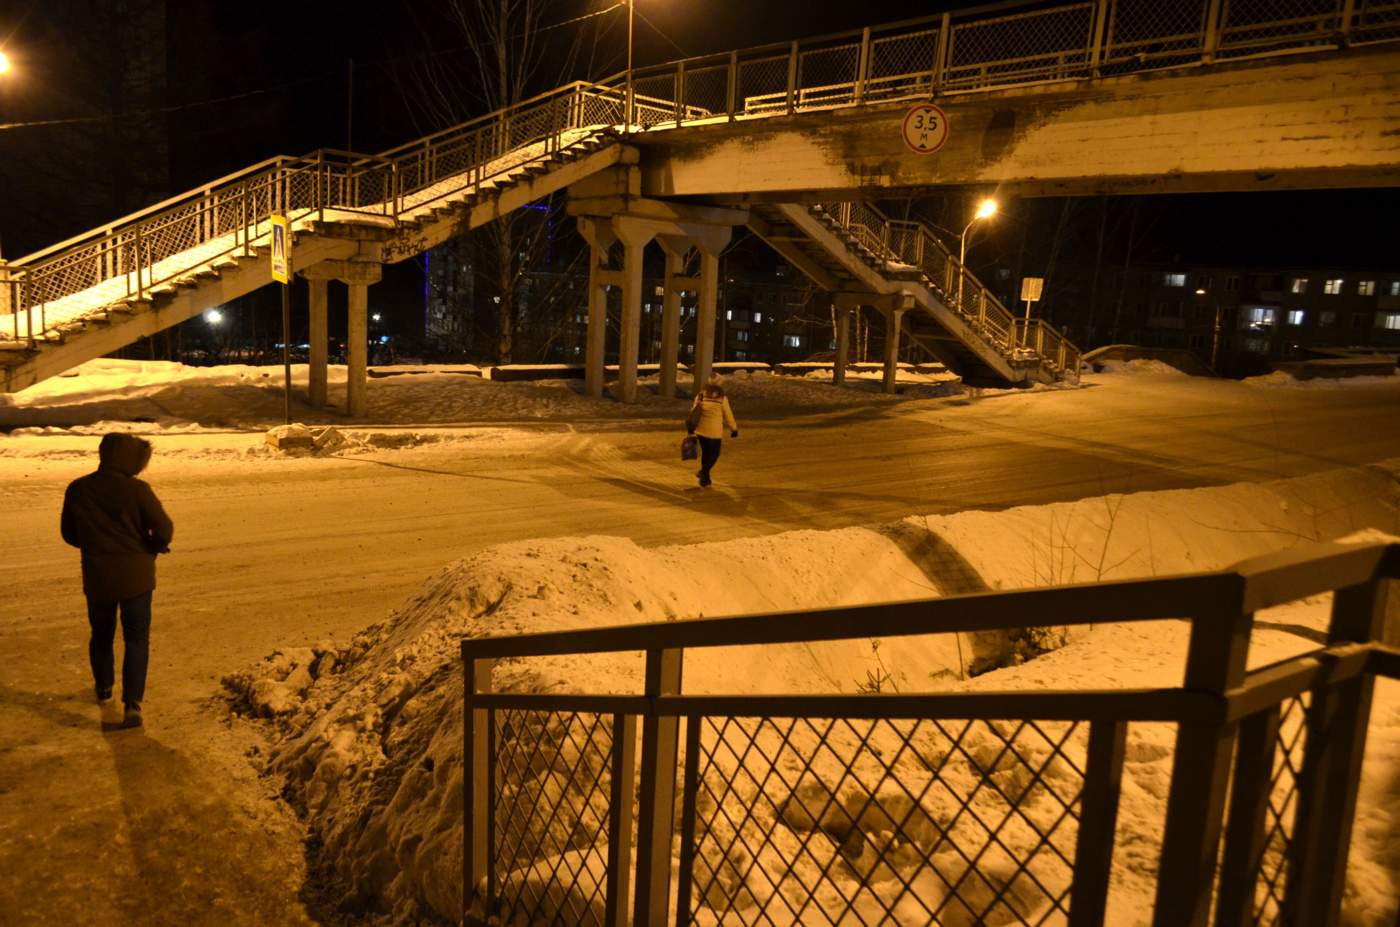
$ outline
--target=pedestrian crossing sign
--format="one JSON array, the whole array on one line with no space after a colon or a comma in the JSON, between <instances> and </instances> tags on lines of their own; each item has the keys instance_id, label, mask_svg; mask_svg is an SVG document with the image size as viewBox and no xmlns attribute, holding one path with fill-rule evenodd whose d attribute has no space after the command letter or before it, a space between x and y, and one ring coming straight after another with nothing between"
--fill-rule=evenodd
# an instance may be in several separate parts
<instances>
[{"instance_id":1,"label":"pedestrian crossing sign","mask_svg":"<svg viewBox=\"0 0 1400 927\"><path fill-rule=\"evenodd\" d=\"M271 274L273 279L284 284L290 283L290 261L291 237L289 221L285 216L273 215L271 219Z\"/></svg>"}]
</instances>

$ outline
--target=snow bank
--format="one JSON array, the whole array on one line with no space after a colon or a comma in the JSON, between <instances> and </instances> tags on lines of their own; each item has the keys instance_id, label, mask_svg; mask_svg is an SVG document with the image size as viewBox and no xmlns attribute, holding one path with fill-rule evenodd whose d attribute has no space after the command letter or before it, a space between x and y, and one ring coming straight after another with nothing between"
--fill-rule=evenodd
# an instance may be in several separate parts
<instances>
[{"instance_id":1,"label":"snow bank","mask_svg":"<svg viewBox=\"0 0 1400 927\"><path fill-rule=\"evenodd\" d=\"M1099 362L1101 368L1098 372L1106 374L1120 374L1155 375L1179 377L1184 377L1188 374L1174 366L1157 359L1145 358L1138 358L1127 360L1107 360Z\"/></svg>"},{"instance_id":2,"label":"snow bank","mask_svg":"<svg viewBox=\"0 0 1400 927\"><path fill-rule=\"evenodd\" d=\"M279 742L270 765L305 814L329 864L346 880L349 903L392 911L399 917L455 921L461 897L461 638L800 608L1219 567L1268 550L1398 522L1397 465L1262 484L1093 498L1072 503L912 519L878 528L794 532L760 538L646 549L618 537L564 538L496 546L446 567L385 621L362 632L346 647L285 652L225 683L245 707L275 719ZM953 636L697 651L687 655L687 692L778 693L1179 684L1184 635L1179 621L1151 625L1105 626L1067 641L1064 634ZM753 809L745 828L777 835L767 854L810 835L816 866L844 859L828 871L839 880L863 873L888 904L917 905L941 884L914 853L867 859L842 855L854 833L874 842L881 820L902 819L900 791L865 768L836 786L820 763L807 780L792 771L808 745L798 740L774 752L798 786L788 794L741 783L733 795ZM920 742L929 755L951 758L941 778L963 796L988 778L1022 801L1032 820L1058 813L1051 789L1062 792L1073 775L1041 745L991 725L981 725L956 746L946 738ZM1128 895L1117 924L1138 919L1154 873L1171 742L1169 725L1132 725L1115 885ZM637 691L641 669L640 655L507 661L497 668L496 688L509 691ZM1358 871L1371 874L1377 886L1349 896L1350 911L1390 906L1382 844L1400 822L1397 802L1369 784L1367 815L1358 829ZM988 896L1002 886L1013 909L1033 913L1049 902L994 851L982 866ZM975 846L986 838L968 815L954 821L950 799L926 798L919 803L934 832ZM775 891L757 871L721 857L710 861L754 901ZM1387 763L1400 756L1400 713L1380 698L1376 715ZM1313 644L1286 631L1259 632L1255 663ZM889 727L861 748L856 730L831 740L889 756L900 747ZM1008 735L1028 760L1049 765L1039 785L1000 749ZM1010 850L1023 853L1034 844L1032 831L1018 824L1001 833ZM1325 621L1325 603L1304 603L1312 612L1286 615L1279 628ZM995 789L982 789L977 800L988 821L1003 811ZM1083 761L1083 729L1065 745L1063 755ZM1044 870L1037 875L1052 892L1068 875ZM933 861L956 875L958 859L943 854ZM831 821L821 789L830 789L839 820ZM928 777L914 762L900 776ZM895 872L915 889L901 896ZM1064 644L1045 658L1025 659Z\"/></svg>"},{"instance_id":3,"label":"snow bank","mask_svg":"<svg viewBox=\"0 0 1400 927\"><path fill-rule=\"evenodd\" d=\"M1243 384L1253 387L1277 389L1281 388L1292 389L1330 390L1384 386L1393 386L1400 387L1400 376L1392 375L1362 375L1346 377L1315 377L1300 379L1290 372L1279 370L1270 373L1244 379Z\"/></svg>"}]
</instances>

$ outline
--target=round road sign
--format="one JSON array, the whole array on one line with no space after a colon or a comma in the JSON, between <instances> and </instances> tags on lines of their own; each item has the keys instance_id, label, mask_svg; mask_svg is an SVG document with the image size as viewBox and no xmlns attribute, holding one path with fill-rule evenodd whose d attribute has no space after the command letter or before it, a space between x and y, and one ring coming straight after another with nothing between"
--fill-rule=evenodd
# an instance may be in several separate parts
<instances>
[{"instance_id":1,"label":"round road sign","mask_svg":"<svg viewBox=\"0 0 1400 927\"><path fill-rule=\"evenodd\" d=\"M947 117L939 107L929 102L912 107L907 113L902 125L903 139L910 149L918 153L926 154L938 151L947 140L949 132Z\"/></svg>"}]
</instances>

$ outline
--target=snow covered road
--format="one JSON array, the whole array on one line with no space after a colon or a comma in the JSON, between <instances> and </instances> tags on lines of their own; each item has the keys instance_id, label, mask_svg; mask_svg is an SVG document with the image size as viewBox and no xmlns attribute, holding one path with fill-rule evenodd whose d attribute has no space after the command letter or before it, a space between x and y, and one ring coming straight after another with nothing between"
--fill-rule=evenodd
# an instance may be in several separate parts
<instances>
[{"instance_id":1,"label":"snow covered road","mask_svg":"<svg viewBox=\"0 0 1400 927\"><path fill-rule=\"evenodd\" d=\"M77 556L57 538L63 485L93 467L97 438L71 435L0 437L0 503L7 538L0 584L0 906L18 922L128 923L159 897L171 923L206 917L212 892L227 923L302 923L299 833L271 807L238 750L257 742L250 732L220 730L206 707L222 676L280 647L347 635L384 614L442 564L504 540L611 533L651 545L890 521L901 516L1292 476L1400 456L1400 389L1394 384L1325 389L1277 388L1175 376L1089 377L1086 390L991 394L909 403L880 402L748 418L740 405L741 439L726 442L713 490L701 493L676 455L677 423L636 417L577 425L558 419L526 427L416 430L439 439L410 448L320 459L283 459L257 454L261 433L158 434L149 478L177 523L174 552L159 565L147 734L98 736L98 714L90 700Z\"/></svg>"}]
</instances>

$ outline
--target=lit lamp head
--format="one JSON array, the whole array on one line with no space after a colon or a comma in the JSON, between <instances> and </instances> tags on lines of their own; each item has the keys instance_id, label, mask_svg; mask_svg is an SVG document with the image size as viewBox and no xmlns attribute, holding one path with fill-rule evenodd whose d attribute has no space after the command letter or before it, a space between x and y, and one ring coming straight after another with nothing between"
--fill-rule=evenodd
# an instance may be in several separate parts
<instances>
[{"instance_id":1,"label":"lit lamp head","mask_svg":"<svg viewBox=\"0 0 1400 927\"><path fill-rule=\"evenodd\" d=\"M0 75L5 75L10 73L12 69L12 63L10 58L7 53L0 51Z\"/></svg>"},{"instance_id":2,"label":"lit lamp head","mask_svg":"<svg viewBox=\"0 0 1400 927\"><path fill-rule=\"evenodd\" d=\"M975 215L975 218L980 220L989 218L995 215L998 209L998 204L996 200L991 198L985 198L979 202Z\"/></svg>"}]
</instances>

